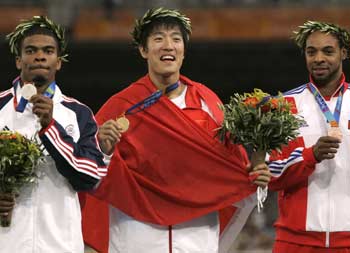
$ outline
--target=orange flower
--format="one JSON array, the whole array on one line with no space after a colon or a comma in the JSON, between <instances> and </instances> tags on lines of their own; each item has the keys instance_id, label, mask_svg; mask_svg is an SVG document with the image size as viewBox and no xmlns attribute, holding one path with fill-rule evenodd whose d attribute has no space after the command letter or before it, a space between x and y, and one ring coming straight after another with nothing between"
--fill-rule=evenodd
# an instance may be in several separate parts
<instances>
[{"instance_id":1,"label":"orange flower","mask_svg":"<svg viewBox=\"0 0 350 253\"><path fill-rule=\"evenodd\" d=\"M245 105L250 106L254 108L256 108L256 106L259 102L259 100L255 97L249 97L245 99L244 102Z\"/></svg>"},{"instance_id":2,"label":"orange flower","mask_svg":"<svg viewBox=\"0 0 350 253\"><path fill-rule=\"evenodd\" d=\"M277 109L278 107L279 100L276 98L271 98L270 101L271 109Z\"/></svg>"},{"instance_id":3,"label":"orange flower","mask_svg":"<svg viewBox=\"0 0 350 253\"><path fill-rule=\"evenodd\" d=\"M8 140L17 139L17 135L13 134L8 134L10 135L6 134L4 135L0 135L0 139L3 140Z\"/></svg>"}]
</instances>

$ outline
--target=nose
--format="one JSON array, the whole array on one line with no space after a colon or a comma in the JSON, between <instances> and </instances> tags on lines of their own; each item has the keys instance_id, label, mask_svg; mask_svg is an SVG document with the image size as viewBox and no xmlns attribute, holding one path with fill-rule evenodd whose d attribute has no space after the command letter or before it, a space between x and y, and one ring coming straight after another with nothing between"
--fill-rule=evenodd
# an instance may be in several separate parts
<instances>
[{"instance_id":1,"label":"nose","mask_svg":"<svg viewBox=\"0 0 350 253\"><path fill-rule=\"evenodd\" d=\"M173 43L172 38L169 37L165 37L164 40L163 48L167 50L171 50L175 47L173 47Z\"/></svg>"},{"instance_id":2,"label":"nose","mask_svg":"<svg viewBox=\"0 0 350 253\"><path fill-rule=\"evenodd\" d=\"M317 52L314 57L314 61L317 62L323 62L324 60L323 53L321 52Z\"/></svg>"},{"instance_id":3,"label":"nose","mask_svg":"<svg viewBox=\"0 0 350 253\"><path fill-rule=\"evenodd\" d=\"M35 55L35 60L41 62L46 60L46 56L44 52L42 51L44 50L38 50Z\"/></svg>"}]
</instances>

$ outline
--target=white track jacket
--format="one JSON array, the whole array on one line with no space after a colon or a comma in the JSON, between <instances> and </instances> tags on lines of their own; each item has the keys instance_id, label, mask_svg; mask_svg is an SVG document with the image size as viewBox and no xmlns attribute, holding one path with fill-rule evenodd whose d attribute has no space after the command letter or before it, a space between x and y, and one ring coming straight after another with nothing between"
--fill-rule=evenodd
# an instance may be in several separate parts
<instances>
[{"instance_id":1,"label":"white track jacket","mask_svg":"<svg viewBox=\"0 0 350 253\"><path fill-rule=\"evenodd\" d=\"M14 88L0 93L0 129L5 127L19 132L30 138L39 130L38 140L45 146L45 161L39 168L37 182L33 185L23 188L16 202L13 213L11 226L7 228L0 227L0 253L84 253L84 247L81 229L81 216L77 190L85 190L92 189L102 176L106 175L106 168L96 140L97 127L91 111L86 106L71 98L65 97L57 86L53 98L54 107L52 123L45 129L41 129L36 117L32 112L32 104L28 104L23 113L16 111L14 107L14 98L21 99L21 90L19 84L15 94Z\"/></svg>"},{"instance_id":2,"label":"white track jacket","mask_svg":"<svg viewBox=\"0 0 350 253\"><path fill-rule=\"evenodd\" d=\"M350 90L343 77L344 92L340 117L340 126L343 138L335 158L317 163L313 154L312 147L321 136L326 136L329 126L313 95L305 84L286 93L285 97L296 105L296 113L304 117L306 124L300 128L300 136L284 149L282 154L270 157L271 161L269 167L274 177L270 184L270 189L279 191L279 218L275 224L277 240L306 245L321 247L350 247L350 123ZM333 114L340 89L332 97L324 99Z\"/></svg>"}]
</instances>

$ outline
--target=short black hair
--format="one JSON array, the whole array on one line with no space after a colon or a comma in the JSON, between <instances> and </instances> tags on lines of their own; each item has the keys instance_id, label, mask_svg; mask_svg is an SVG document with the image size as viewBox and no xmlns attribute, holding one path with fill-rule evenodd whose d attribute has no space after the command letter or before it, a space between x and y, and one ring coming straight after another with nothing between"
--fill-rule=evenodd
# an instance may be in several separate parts
<instances>
[{"instance_id":1,"label":"short black hair","mask_svg":"<svg viewBox=\"0 0 350 253\"><path fill-rule=\"evenodd\" d=\"M151 33L157 29L157 28L164 27L168 29L171 28L178 27L180 30L184 43L185 49L187 48L189 40L189 34L182 23L178 20L180 19L173 17L169 16L167 17L160 17L156 19L148 24L146 24L140 35L140 42L139 46L144 47L142 48L147 48L147 40Z\"/></svg>"},{"instance_id":2,"label":"short black hair","mask_svg":"<svg viewBox=\"0 0 350 253\"><path fill-rule=\"evenodd\" d=\"M46 27L42 27L38 25L37 25L35 26L34 26L24 32L22 37L18 40L18 49L19 57L21 54L22 44L25 38L30 37L34 35L46 35L51 37L54 38L55 42L56 42L57 52L58 56L61 56L61 52L62 54L59 44L59 40L53 31L49 29Z\"/></svg>"}]
</instances>

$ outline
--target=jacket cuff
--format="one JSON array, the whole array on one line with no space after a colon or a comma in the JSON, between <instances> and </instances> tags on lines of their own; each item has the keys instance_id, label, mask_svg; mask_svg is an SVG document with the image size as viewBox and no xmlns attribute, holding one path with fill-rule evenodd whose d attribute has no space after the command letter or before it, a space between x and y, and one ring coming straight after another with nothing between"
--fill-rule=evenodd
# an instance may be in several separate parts
<instances>
[{"instance_id":1,"label":"jacket cuff","mask_svg":"<svg viewBox=\"0 0 350 253\"><path fill-rule=\"evenodd\" d=\"M303 155L302 153L305 162L309 165L314 165L318 163L318 162L315 157L313 150L313 145L312 147L304 148L303 153Z\"/></svg>"},{"instance_id":2,"label":"jacket cuff","mask_svg":"<svg viewBox=\"0 0 350 253\"><path fill-rule=\"evenodd\" d=\"M38 135L39 133L39 137L40 136L44 135L46 131L50 128L51 128L52 124L53 125L55 121L56 120L52 119L48 126L46 128L42 128L39 132Z\"/></svg>"}]
</instances>

